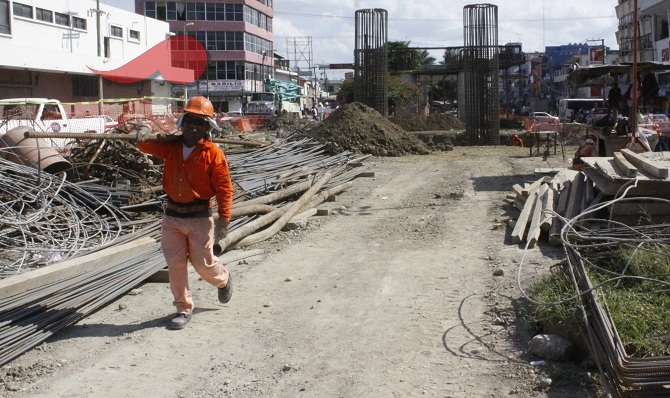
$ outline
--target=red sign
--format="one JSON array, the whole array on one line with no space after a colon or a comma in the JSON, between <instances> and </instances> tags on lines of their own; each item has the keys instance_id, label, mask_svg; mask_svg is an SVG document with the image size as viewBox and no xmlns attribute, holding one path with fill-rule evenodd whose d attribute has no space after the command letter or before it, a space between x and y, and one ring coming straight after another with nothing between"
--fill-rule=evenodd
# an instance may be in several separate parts
<instances>
[{"instance_id":1,"label":"red sign","mask_svg":"<svg viewBox=\"0 0 670 398\"><path fill-rule=\"evenodd\" d=\"M591 48L589 49L590 61L593 62L603 62L604 60L604 49L602 48Z\"/></svg>"}]
</instances>

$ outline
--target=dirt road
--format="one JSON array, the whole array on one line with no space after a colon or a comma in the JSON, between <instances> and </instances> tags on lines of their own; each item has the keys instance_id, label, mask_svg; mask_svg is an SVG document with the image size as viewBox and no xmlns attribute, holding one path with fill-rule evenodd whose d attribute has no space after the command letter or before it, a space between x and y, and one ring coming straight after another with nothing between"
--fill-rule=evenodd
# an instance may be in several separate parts
<instances>
[{"instance_id":1,"label":"dirt road","mask_svg":"<svg viewBox=\"0 0 670 398\"><path fill-rule=\"evenodd\" d=\"M534 367L528 363L535 358L525 349L530 332L516 310L520 293L516 287L516 269L523 252L519 246L510 244L509 231L500 221L518 213L503 201L514 183L536 181L535 167L565 167L560 154L546 159L528 156L528 149L511 147L487 148L456 148L453 152L397 158L375 158L366 162L376 174L374 178L361 178L335 202L324 204L337 213L310 224L307 230L284 233L251 248L264 248L265 254L229 266L235 278L235 290L230 304L218 304L215 290L192 274L191 281L197 308L192 321L182 332L166 329L173 312L168 284L144 284L139 294L124 297L11 363L15 377L4 372L2 396L15 397L436 397L596 397L595 393L582 385L584 376L571 363ZM524 281L544 273L563 256L561 251L545 243L525 254ZM552 378L550 388L539 388L540 379Z\"/></svg>"}]
</instances>

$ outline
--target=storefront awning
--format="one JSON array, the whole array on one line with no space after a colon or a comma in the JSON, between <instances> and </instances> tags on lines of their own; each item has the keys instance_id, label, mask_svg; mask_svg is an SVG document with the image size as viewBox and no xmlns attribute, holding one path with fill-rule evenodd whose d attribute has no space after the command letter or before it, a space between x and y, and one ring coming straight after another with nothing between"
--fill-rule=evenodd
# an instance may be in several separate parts
<instances>
[{"instance_id":1,"label":"storefront awning","mask_svg":"<svg viewBox=\"0 0 670 398\"><path fill-rule=\"evenodd\" d=\"M582 67L578 67L569 73L567 81L577 87L590 85L592 80L601 78L607 75L612 75L627 74L632 72L633 67L633 63L620 63L622 64L604 65L593 65ZM638 73L658 72L670 70L670 63L664 62L638 62L637 67Z\"/></svg>"}]
</instances>

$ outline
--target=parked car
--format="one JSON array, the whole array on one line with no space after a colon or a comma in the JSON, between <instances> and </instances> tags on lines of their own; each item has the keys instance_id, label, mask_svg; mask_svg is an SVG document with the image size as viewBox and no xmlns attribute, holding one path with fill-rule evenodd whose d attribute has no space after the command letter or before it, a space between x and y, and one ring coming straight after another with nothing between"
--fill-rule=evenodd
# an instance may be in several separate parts
<instances>
[{"instance_id":1,"label":"parked car","mask_svg":"<svg viewBox=\"0 0 670 398\"><path fill-rule=\"evenodd\" d=\"M558 123L559 119L558 117L550 115L549 113L545 112L531 112L530 117L535 119L540 122L551 123Z\"/></svg>"},{"instance_id":2,"label":"parked car","mask_svg":"<svg viewBox=\"0 0 670 398\"><path fill-rule=\"evenodd\" d=\"M590 112L586 119L587 124L595 127L599 127L614 126L614 120L612 117L612 112L610 108L593 108Z\"/></svg>"},{"instance_id":3,"label":"parked car","mask_svg":"<svg viewBox=\"0 0 670 398\"><path fill-rule=\"evenodd\" d=\"M653 126L647 127L658 131L662 133L666 134L670 133L670 119L667 115L663 114L648 114L644 116L644 123Z\"/></svg>"},{"instance_id":4,"label":"parked car","mask_svg":"<svg viewBox=\"0 0 670 398\"><path fill-rule=\"evenodd\" d=\"M96 116L91 115L89 116L84 116L87 118L96 118L100 117L104 119L105 123L104 125L105 130L109 130L114 128L118 126L118 122L113 120L109 115L104 115Z\"/></svg>"},{"instance_id":5,"label":"parked car","mask_svg":"<svg viewBox=\"0 0 670 398\"><path fill-rule=\"evenodd\" d=\"M590 110L586 109L581 109L576 112L574 121L580 123L586 123L587 118L590 114Z\"/></svg>"}]
</instances>

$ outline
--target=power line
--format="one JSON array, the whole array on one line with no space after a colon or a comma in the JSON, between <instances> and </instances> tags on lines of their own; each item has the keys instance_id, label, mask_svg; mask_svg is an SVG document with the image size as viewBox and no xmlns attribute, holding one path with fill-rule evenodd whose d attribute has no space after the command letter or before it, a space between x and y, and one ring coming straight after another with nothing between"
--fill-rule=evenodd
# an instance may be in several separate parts
<instances>
[{"instance_id":1,"label":"power line","mask_svg":"<svg viewBox=\"0 0 670 398\"><path fill-rule=\"evenodd\" d=\"M301 17L336 19L341 19L352 20L356 17L352 16L331 15L323 14L318 14L302 13L286 11L279 11L275 10L274 15L289 15ZM424 23L433 22L437 23L452 22L461 22L463 18L445 18L435 19L425 18L415 19L393 18L389 18L390 21L401 22L419 22ZM610 19L617 17L610 15L608 16L569 17L563 18L545 18L544 21L548 22L573 21L578 20ZM499 21L520 22L540 22L534 18L511 18L509 19L499 19Z\"/></svg>"}]
</instances>

